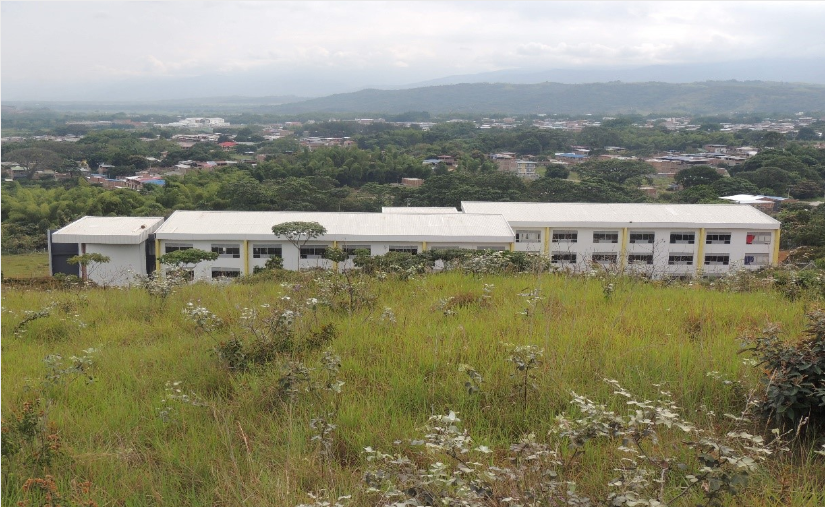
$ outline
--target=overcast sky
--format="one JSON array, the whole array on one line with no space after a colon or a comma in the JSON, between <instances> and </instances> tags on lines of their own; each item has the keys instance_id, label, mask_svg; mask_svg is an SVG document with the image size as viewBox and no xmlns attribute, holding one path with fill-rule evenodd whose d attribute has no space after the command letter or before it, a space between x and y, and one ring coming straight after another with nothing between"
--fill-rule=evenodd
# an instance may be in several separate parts
<instances>
[{"instance_id":1,"label":"overcast sky","mask_svg":"<svg viewBox=\"0 0 825 507\"><path fill-rule=\"evenodd\" d=\"M1 2L2 14L2 96L3 100L61 99L59 92L126 82L167 82L213 75L238 76L294 73L351 86L406 84L456 74L470 74L511 68L532 69L630 67L650 65L725 62L763 58L822 58L825 54L825 2L307 2ZM285 89L272 92L296 93Z\"/></svg>"}]
</instances>

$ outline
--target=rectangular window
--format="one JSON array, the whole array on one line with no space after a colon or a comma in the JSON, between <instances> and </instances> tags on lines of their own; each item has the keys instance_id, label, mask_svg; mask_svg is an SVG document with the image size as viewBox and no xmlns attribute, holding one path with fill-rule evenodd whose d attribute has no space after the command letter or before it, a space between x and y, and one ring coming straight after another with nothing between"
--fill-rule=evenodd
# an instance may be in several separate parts
<instances>
[{"instance_id":1,"label":"rectangular window","mask_svg":"<svg viewBox=\"0 0 825 507\"><path fill-rule=\"evenodd\" d=\"M193 249L193 244L171 243L165 243L165 253L169 253L180 250Z\"/></svg>"},{"instance_id":2,"label":"rectangular window","mask_svg":"<svg viewBox=\"0 0 825 507\"><path fill-rule=\"evenodd\" d=\"M594 253L591 258L593 263L604 264L615 264L618 259L618 254L614 252L615 253Z\"/></svg>"},{"instance_id":3,"label":"rectangular window","mask_svg":"<svg viewBox=\"0 0 825 507\"><path fill-rule=\"evenodd\" d=\"M555 252L552 254L551 261L553 263L577 263L577 253L559 252Z\"/></svg>"},{"instance_id":4,"label":"rectangular window","mask_svg":"<svg viewBox=\"0 0 825 507\"><path fill-rule=\"evenodd\" d=\"M240 244L211 244L211 252L219 254L219 258L240 258Z\"/></svg>"},{"instance_id":5,"label":"rectangular window","mask_svg":"<svg viewBox=\"0 0 825 507\"><path fill-rule=\"evenodd\" d=\"M235 278L240 276L240 269L236 268L216 268L211 269L211 275L213 279L218 278Z\"/></svg>"},{"instance_id":6,"label":"rectangular window","mask_svg":"<svg viewBox=\"0 0 825 507\"><path fill-rule=\"evenodd\" d=\"M618 237L619 235L617 231L597 231L593 233L593 243L618 243Z\"/></svg>"},{"instance_id":7,"label":"rectangular window","mask_svg":"<svg viewBox=\"0 0 825 507\"><path fill-rule=\"evenodd\" d=\"M300 252L300 259L322 259L326 251L326 246L311 246L309 247L301 247Z\"/></svg>"},{"instance_id":8,"label":"rectangular window","mask_svg":"<svg viewBox=\"0 0 825 507\"><path fill-rule=\"evenodd\" d=\"M704 261L704 265L729 265L730 258L729 254L718 254L716 255L705 255Z\"/></svg>"},{"instance_id":9,"label":"rectangular window","mask_svg":"<svg viewBox=\"0 0 825 507\"><path fill-rule=\"evenodd\" d=\"M768 265L769 259L768 254L762 253L746 253L744 259L744 264L752 266L764 266Z\"/></svg>"},{"instance_id":10,"label":"rectangular window","mask_svg":"<svg viewBox=\"0 0 825 507\"><path fill-rule=\"evenodd\" d=\"M632 254L628 256L628 264L644 264L653 265L653 254Z\"/></svg>"},{"instance_id":11,"label":"rectangular window","mask_svg":"<svg viewBox=\"0 0 825 507\"><path fill-rule=\"evenodd\" d=\"M418 248L415 246L389 246L389 252L410 253L408 254L416 255L418 252Z\"/></svg>"},{"instance_id":12,"label":"rectangular window","mask_svg":"<svg viewBox=\"0 0 825 507\"><path fill-rule=\"evenodd\" d=\"M746 244L771 244L771 232L747 232L746 239Z\"/></svg>"},{"instance_id":13,"label":"rectangular window","mask_svg":"<svg viewBox=\"0 0 825 507\"><path fill-rule=\"evenodd\" d=\"M670 233L670 244L694 244L695 240L695 233L691 232L687 233Z\"/></svg>"},{"instance_id":14,"label":"rectangular window","mask_svg":"<svg viewBox=\"0 0 825 507\"><path fill-rule=\"evenodd\" d=\"M689 254L670 254L668 260L668 265L693 265L693 255Z\"/></svg>"},{"instance_id":15,"label":"rectangular window","mask_svg":"<svg viewBox=\"0 0 825 507\"><path fill-rule=\"evenodd\" d=\"M343 250L348 256L350 258L356 257L356 250L366 250L368 255L371 255L371 245L351 245L343 247Z\"/></svg>"},{"instance_id":16,"label":"rectangular window","mask_svg":"<svg viewBox=\"0 0 825 507\"><path fill-rule=\"evenodd\" d=\"M636 243L654 243L655 237L655 232L631 232L629 235L629 243L633 244Z\"/></svg>"},{"instance_id":17,"label":"rectangular window","mask_svg":"<svg viewBox=\"0 0 825 507\"><path fill-rule=\"evenodd\" d=\"M730 244L731 240L731 233L723 232L725 233L708 233L706 237L706 244Z\"/></svg>"},{"instance_id":18,"label":"rectangular window","mask_svg":"<svg viewBox=\"0 0 825 507\"><path fill-rule=\"evenodd\" d=\"M540 243L540 231L520 230L516 230L516 243Z\"/></svg>"},{"instance_id":19,"label":"rectangular window","mask_svg":"<svg viewBox=\"0 0 825 507\"><path fill-rule=\"evenodd\" d=\"M253 258L264 258L266 259L274 257L282 258L282 247L279 245L262 245L258 244L253 246Z\"/></svg>"},{"instance_id":20,"label":"rectangular window","mask_svg":"<svg viewBox=\"0 0 825 507\"><path fill-rule=\"evenodd\" d=\"M552 242L557 243L561 242L565 242L576 243L577 239L578 231L566 231L562 230L560 231L554 231L552 237Z\"/></svg>"}]
</instances>

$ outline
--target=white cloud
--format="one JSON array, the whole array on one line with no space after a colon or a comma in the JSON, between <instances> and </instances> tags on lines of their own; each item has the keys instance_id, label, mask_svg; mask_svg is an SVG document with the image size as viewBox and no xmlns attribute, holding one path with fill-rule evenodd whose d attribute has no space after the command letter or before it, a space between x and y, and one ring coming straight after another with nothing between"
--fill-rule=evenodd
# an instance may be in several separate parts
<instances>
[{"instance_id":1,"label":"white cloud","mask_svg":"<svg viewBox=\"0 0 825 507\"><path fill-rule=\"evenodd\" d=\"M818 56L825 54L825 3L819 2L272 2L1 2L0 35L3 86L59 79L68 83L103 82L130 77L168 77L268 69L289 73L290 69L333 69L342 75L368 72L385 78L386 85L393 79L425 80L451 74L480 72L516 67L539 69L590 66L633 66L666 63L715 62L787 55Z\"/></svg>"}]
</instances>

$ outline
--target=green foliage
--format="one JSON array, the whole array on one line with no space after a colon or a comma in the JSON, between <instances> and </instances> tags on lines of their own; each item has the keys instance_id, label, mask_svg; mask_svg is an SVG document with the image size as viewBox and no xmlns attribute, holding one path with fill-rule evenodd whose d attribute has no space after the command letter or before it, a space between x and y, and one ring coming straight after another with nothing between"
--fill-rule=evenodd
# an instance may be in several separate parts
<instances>
[{"instance_id":1,"label":"green foliage","mask_svg":"<svg viewBox=\"0 0 825 507\"><path fill-rule=\"evenodd\" d=\"M589 161L576 165L576 171L584 177L596 178L613 183L624 184L632 180L635 182L641 181L643 177L647 177L653 175L656 171L654 167L642 161L628 160L609 159L607 160L599 160Z\"/></svg>"},{"instance_id":2,"label":"green foliage","mask_svg":"<svg viewBox=\"0 0 825 507\"><path fill-rule=\"evenodd\" d=\"M789 427L794 428L806 424L819 429L825 424L825 310L814 310L807 313L808 325L803 338L795 342L789 343L779 337L779 330L775 325L765 329L761 336L747 338L748 347L756 356L757 365L763 368L764 375L762 379L765 386L764 394L760 400L760 406L763 416L772 420L781 427Z\"/></svg>"},{"instance_id":3,"label":"green foliage","mask_svg":"<svg viewBox=\"0 0 825 507\"><path fill-rule=\"evenodd\" d=\"M737 177L745 179L749 181L764 191L768 191L772 195L784 196L788 195L790 187L799 181L799 177L794 173L775 167L763 167L754 171L742 172L737 173Z\"/></svg>"},{"instance_id":4,"label":"green foliage","mask_svg":"<svg viewBox=\"0 0 825 507\"><path fill-rule=\"evenodd\" d=\"M684 169L678 172L674 178L675 182L687 188L699 185L711 185L723 177L712 167L704 165L700 165Z\"/></svg>"},{"instance_id":5,"label":"green foliage","mask_svg":"<svg viewBox=\"0 0 825 507\"><path fill-rule=\"evenodd\" d=\"M343 249L336 247L328 247L324 252L323 258L327 259L335 263L343 262L348 259L348 255Z\"/></svg>"},{"instance_id":6,"label":"green foliage","mask_svg":"<svg viewBox=\"0 0 825 507\"><path fill-rule=\"evenodd\" d=\"M673 195L672 202L694 204L698 203L702 204L723 203L730 204L730 201L720 200L718 194L712 185L703 184L690 187L678 192Z\"/></svg>"},{"instance_id":7,"label":"green foliage","mask_svg":"<svg viewBox=\"0 0 825 507\"><path fill-rule=\"evenodd\" d=\"M253 272L258 273L264 271L274 271L283 269L283 257L271 256L265 263L263 267L255 266Z\"/></svg>"},{"instance_id":8,"label":"green foliage","mask_svg":"<svg viewBox=\"0 0 825 507\"><path fill-rule=\"evenodd\" d=\"M316 222L310 222L294 221L273 225L272 230L273 234L278 237L282 237L294 245L298 248L304 245L309 241L325 235L327 231L325 227Z\"/></svg>"},{"instance_id":9,"label":"green foliage","mask_svg":"<svg viewBox=\"0 0 825 507\"><path fill-rule=\"evenodd\" d=\"M759 188L748 180L737 177L732 177L728 178L722 178L715 181L710 185L718 197L742 194L748 194L755 195L759 193Z\"/></svg>"},{"instance_id":10,"label":"green foliage","mask_svg":"<svg viewBox=\"0 0 825 507\"><path fill-rule=\"evenodd\" d=\"M821 206L814 207L804 204L784 206L777 217L782 223L782 233L780 238L781 248L793 248L804 246L820 247L825 246L825 207Z\"/></svg>"},{"instance_id":11,"label":"green foliage","mask_svg":"<svg viewBox=\"0 0 825 507\"><path fill-rule=\"evenodd\" d=\"M544 177L549 178L566 179L569 177L570 171L567 167L557 164L549 164L546 168Z\"/></svg>"},{"instance_id":12,"label":"green foliage","mask_svg":"<svg viewBox=\"0 0 825 507\"><path fill-rule=\"evenodd\" d=\"M111 258L99 253L86 253L84 254L70 257L66 262L71 265L78 265L85 267L96 264L101 264L110 262Z\"/></svg>"},{"instance_id":13,"label":"green foliage","mask_svg":"<svg viewBox=\"0 0 825 507\"><path fill-rule=\"evenodd\" d=\"M213 261L217 259L220 254L213 252L208 252L200 249L190 248L189 249L177 250L164 254L158 258L161 264L167 265L176 268L180 268L184 266L188 266L195 265L203 261Z\"/></svg>"},{"instance_id":14,"label":"green foliage","mask_svg":"<svg viewBox=\"0 0 825 507\"><path fill-rule=\"evenodd\" d=\"M580 182L549 178L540 178L530 183L528 194L528 200L542 202L644 202L648 199L640 190L599 179L586 179Z\"/></svg>"}]
</instances>

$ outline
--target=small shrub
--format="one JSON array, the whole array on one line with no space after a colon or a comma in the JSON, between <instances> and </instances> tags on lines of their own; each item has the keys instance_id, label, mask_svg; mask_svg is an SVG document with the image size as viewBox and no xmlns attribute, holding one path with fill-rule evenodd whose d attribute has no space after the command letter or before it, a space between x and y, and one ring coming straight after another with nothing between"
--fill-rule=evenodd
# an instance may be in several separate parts
<instances>
[{"instance_id":1,"label":"small shrub","mask_svg":"<svg viewBox=\"0 0 825 507\"><path fill-rule=\"evenodd\" d=\"M809 323L804 337L795 343L788 343L781 339L779 329L775 326L767 327L760 336L755 338L747 337L746 342L750 347L746 349L754 352L757 359L757 365L762 367L764 372L762 382L767 386L760 403L763 416L771 418L780 426L790 425L797 426L806 418L811 425L820 427L825 425L825 311L818 309L806 314Z\"/></svg>"}]
</instances>

